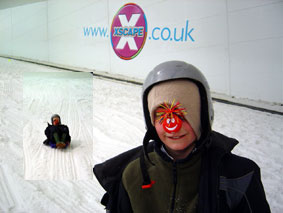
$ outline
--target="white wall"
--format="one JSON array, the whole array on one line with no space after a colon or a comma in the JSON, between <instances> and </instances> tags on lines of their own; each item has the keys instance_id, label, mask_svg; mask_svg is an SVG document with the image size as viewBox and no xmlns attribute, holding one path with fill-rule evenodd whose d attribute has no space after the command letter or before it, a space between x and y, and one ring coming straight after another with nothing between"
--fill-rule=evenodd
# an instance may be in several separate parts
<instances>
[{"instance_id":1,"label":"white wall","mask_svg":"<svg viewBox=\"0 0 283 213\"><path fill-rule=\"evenodd\" d=\"M27 6L22 6L6 9L0 10L0 53L15 56L30 58L40 60L46 60L48 56L48 50L47 27L47 6L46 1L42 3L38 3L30 4Z\"/></svg>"},{"instance_id":2,"label":"white wall","mask_svg":"<svg viewBox=\"0 0 283 213\"><path fill-rule=\"evenodd\" d=\"M0 10L0 54L21 57L64 65L91 69L143 79L154 66L161 62L174 59L187 61L198 67L206 76L213 91L237 97L283 103L283 0L277 0L180 0L176 1L172 0L163 1L157 0L142 0L130 1L139 5L145 13L147 19L148 29L147 40L140 54L132 60L121 60L113 51L109 35L112 19L120 8L129 1L105 0L49 0ZM188 19L188 28L195 28L191 34L195 41L182 42L157 40L152 39L152 31L155 27L175 29L180 33L185 26ZM103 27L107 28L108 37L93 37L84 35L83 27Z\"/></svg>"}]
</instances>

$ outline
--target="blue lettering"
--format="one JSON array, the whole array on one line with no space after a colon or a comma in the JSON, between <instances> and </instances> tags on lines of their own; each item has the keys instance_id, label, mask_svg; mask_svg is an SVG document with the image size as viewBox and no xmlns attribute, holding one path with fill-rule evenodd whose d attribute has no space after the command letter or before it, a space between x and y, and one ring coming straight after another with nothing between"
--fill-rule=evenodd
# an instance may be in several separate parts
<instances>
[{"instance_id":1,"label":"blue lettering","mask_svg":"<svg viewBox=\"0 0 283 213\"><path fill-rule=\"evenodd\" d=\"M184 29L185 28L182 28L182 32L180 37L177 39L176 36L177 32L176 34L176 28L174 28L174 40L178 42L179 41L183 41Z\"/></svg>"},{"instance_id":2,"label":"blue lettering","mask_svg":"<svg viewBox=\"0 0 283 213\"><path fill-rule=\"evenodd\" d=\"M133 36L133 28L130 28L128 34L128 36ZM134 33L134 35L135 35L135 34Z\"/></svg>"},{"instance_id":3,"label":"blue lettering","mask_svg":"<svg viewBox=\"0 0 283 213\"><path fill-rule=\"evenodd\" d=\"M133 33L135 37L136 33L137 34L139 29L135 27L133 30L135 32Z\"/></svg>"},{"instance_id":4,"label":"blue lettering","mask_svg":"<svg viewBox=\"0 0 283 213\"><path fill-rule=\"evenodd\" d=\"M179 29L176 27L171 29L168 27L161 28L159 27L155 27L152 29L151 36L147 37L150 39L157 40L161 39L165 41L171 40L170 41L182 42L185 41L190 41L194 42L195 41L192 35L194 28L190 28L189 25L189 20L186 20L186 25L178 32ZM119 26L121 27L114 27L113 37L114 36L125 36L136 37L134 36L143 37L144 35L144 27L138 26L140 27L131 27L127 26L125 27ZM108 37L107 32L108 29L105 27L83 27L83 30L84 36L89 36L98 37L96 36L104 37ZM171 30L173 30L172 33L172 37L171 34Z\"/></svg>"},{"instance_id":5,"label":"blue lettering","mask_svg":"<svg viewBox=\"0 0 283 213\"><path fill-rule=\"evenodd\" d=\"M95 36L95 37L99 35L102 37L105 37L107 32L107 28L103 28L97 27L99 28L87 27L89 28L85 27L84 28L84 36L89 36L91 32L91 36Z\"/></svg>"},{"instance_id":6,"label":"blue lettering","mask_svg":"<svg viewBox=\"0 0 283 213\"><path fill-rule=\"evenodd\" d=\"M113 36L118 36L118 28L116 27L114 27L114 32Z\"/></svg>"},{"instance_id":7,"label":"blue lettering","mask_svg":"<svg viewBox=\"0 0 283 213\"><path fill-rule=\"evenodd\" d=\"M119 33L118 36L121 36L123 33L123 28L120 27L119 29Z\"/></svg>"},{"instance_id":8,"label":"blue lettering","mask_svg":"<svg viewBox=\"0 0 283 213\"><path fill-rule=\"evenodd\" d=\"M114 27L114 31L113 36L120 36L118 37L125 36L130 36L132 37L137 36L142 37L143 35L143 29L145 28L141 27L133 27L135 28L129 27ZM106 32L104 32L102 33L106 34ZM107 32L107 29L106 30Z\"/></svg>"},{"instance_id":9,"label":"blue lettering","mask_svg":"<svg viewBox=\"0 0 283 213\"><path fill-rule=\"evenodd\" d=\"M126 27L125 26L123 33L124 36L128 36L127 35L129 29Z\"/></svg>"},{"instance_id":10,"label":"blue lettering","mask_svg":"<svg viewBox=\"0 0 283 213\"><path fill-rule=\"evenodd\" d=\"M100 37L101 36L105 37L107 32L107 28L101 28L99 27L98 29L100 33Z\"/></svg>"},{"instance_id":11,"label":"blue lettering","mask_svg":"<svg viewBox=\"0 0 283 213\"><path fill-rule=\"evenodd\" d=\"M84 29L84 36L89 36L90 30L89 32L89 28L84 27L83 31Z\"/></svg>"},{"instance_id":12,"label":"blue lettering","mask_svg":"<svg viewBox=\"0 0 283 213\"><path fill-rule=\"evenodd\" d=\"M187 41L187 37L188 35L192 42L193 41L194 42L195 41L190 34L191 34L191 33L194 29L193 27L188 33L188 25L189 21L187 19L186 24L186 32L185 41Z\"/></svg>"},{"instance_id":13,"label":"blue lettering","mask_svg":"<svg viewBox=\"0 0 283 213\"><path fill-rule=\"evenodd\" d=\"M164 30L161 31L161 38L166 41L167 40L170 38L171 33L169 28L166 27L162 29ZM168 31L168 35L167 38L164 38L163 34L165 31L166 29Z\"/></svg>"},{"instance_id":14,"label":"blue lettering","mask_svg":"<svg viewBox=\"0 0 283 213\"><path fill-rule=\"evenodd\" d=\"M143 32L144 28L142 27L141 26L138 30L138 37L142 37L143 36Z\"/></svg>"},{"instance_id":15,"label":"blue lettering","mask_svg":"<svg viewBox=\"0 0 283 213\"><path fill-rule=\"evenodd\" d=\"M160 31L160 28L159 27L155 27L152 31L152 38L155 40L159 40L159 37L155 37L154 34L155 31L158 30Z\"/></svg>"}]
</instances>

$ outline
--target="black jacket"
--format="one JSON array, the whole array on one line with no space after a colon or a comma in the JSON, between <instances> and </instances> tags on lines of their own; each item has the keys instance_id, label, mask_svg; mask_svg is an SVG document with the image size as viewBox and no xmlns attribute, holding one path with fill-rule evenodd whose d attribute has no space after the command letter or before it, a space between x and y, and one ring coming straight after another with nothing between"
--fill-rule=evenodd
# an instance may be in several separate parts
<instances>
[{"instance_id":1,"label":"black jacket","mask_svg":"<svg viewBox=\"0 0 283 213\"><path fill-rule=\"evenodd\" d=\"M216 132L212 132L205 142L201 150L202 154L202 161L200 176L197 212L203 213L230 212L244 212L251 213L270 212L270 208L266 199L264 189L261 180L259 167L251 160L232 154L231 151L238 142L235 139L229 138ZM143 148L140 146L111 159L101 164L95 165L93 171L98 180L106 192L102 199L101 203L111 212L132 212L130 200L126 191L123 186L121 179L124 170L130 162L139 158L143 158ZM148 149L148 153L155 151L165 160L168 160L166 156L162 154L158 142L149 143Z\"/></svg>"},{"instance_id":2,"label":"black jacket","mask_svg":"<svg viewBox=\"0 0 283 213\"><path fill-rule=\"evenodd\" d=\"M71 141L71 136L70 138L68 126L62 124L56 125L50 125L48 122L48 125L45 130L45 134L48 140L53 143L56 143L54 138L53 136L55 132L57 133L60 138L61 138L63 134L66 134L66 141Z\"/></svg>"}]
</instances>

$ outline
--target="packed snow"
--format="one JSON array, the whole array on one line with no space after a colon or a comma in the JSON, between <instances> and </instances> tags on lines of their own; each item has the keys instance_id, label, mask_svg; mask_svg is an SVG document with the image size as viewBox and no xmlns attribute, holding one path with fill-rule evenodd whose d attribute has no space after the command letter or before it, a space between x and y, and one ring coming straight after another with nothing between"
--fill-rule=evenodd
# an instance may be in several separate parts
<instances>
[{"instance_id":1,"label":"packed snow","mask_svg":"<svg viewBox=\"0 0 283 213\"><path fill-rule=\"evenodd\" d=\"M140 97L141 93L141 86L102 79L93 76L89 73L77 73L4 58L0 58L0 187L0 212L105 212L104 207L99 203L104 191L92 174L93 165L104 161L118 154L141 144L145 130ZM277 213L283 212L283 195L282 178L283 170L283 116L249 109L241 107L214 102L215 118L213 129L236 139L241 143L234 149L234 153L247 157L255 161L261 168L262 180L272 212ZM69 126L72 142L71 146L65 150L52 149L41 144L45 138L44 131L53 113L61 114L62 123Z\"/></svg>"},{"instance_id":2,"label":"packed snow","mask_svg":"<svg viewBox=\"0 0 283 213\"><path fill-rule=\"evenodd\" d=\"M92 85L93 81L92 76L88 73L60 72L25 72L23 75L23 116L24 114L23 144L25 164L25 179L32 180L53 180L51 179L75 180L92 179L92 172L89 168L92 166L92 141L92 114L93 110ZM50 115L57 113L61 116L62 123L67 125L73 139L70 148L62 150L51 149L41 143L47 138L42 132L47 126L47 122L51 123Z\"/></svg>"}]
</instances>

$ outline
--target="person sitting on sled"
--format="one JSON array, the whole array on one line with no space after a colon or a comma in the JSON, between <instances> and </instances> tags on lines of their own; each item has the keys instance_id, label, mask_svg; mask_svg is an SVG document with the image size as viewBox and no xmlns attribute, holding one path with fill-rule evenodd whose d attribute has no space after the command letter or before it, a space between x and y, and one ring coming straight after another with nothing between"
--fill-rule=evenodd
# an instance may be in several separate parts
<instances>
[{"instance_id":1,"label":"person sitting on sled","mask_svg":"<svg viewBox=\"0 0 283 213\"><path fill-rule=\"evenodd\" d=\"M43 143L43 144L51 146L53 148L67 148L69 145L71 141L71 138L69 134L69 130L67 126L62 124L61 123L61 119L59 115L58 114L54 114L51 118L51 126L48 122L48 126L45 130L45 134L47 138Z\"/></svg>"}]
</instances>

